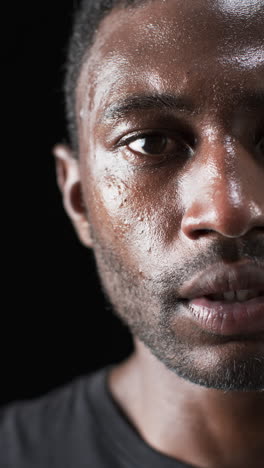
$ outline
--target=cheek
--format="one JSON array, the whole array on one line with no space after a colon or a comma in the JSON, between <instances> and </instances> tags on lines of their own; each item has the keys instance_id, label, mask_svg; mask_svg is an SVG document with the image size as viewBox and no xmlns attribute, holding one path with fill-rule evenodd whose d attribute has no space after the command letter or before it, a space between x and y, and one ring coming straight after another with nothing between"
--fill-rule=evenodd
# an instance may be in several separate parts
<instances>
[{"instance_id":1,"label":"cheek","mask_svg":"<svg viewBox=\"0 0 264 468\"><path fill-rule=\"evenodd\" d=\"M174 243L177 237L180 224L180 214L177 190L177 180L167 171L158 169L146 170L136 170L123 161L118 164L101 164L98 157L96 162L89 170L89 179L91 183L86 185L86 199L90 214L90 219L100 243L117 251L120 256L126 255L126 259L130 259L130 263L141 265L144 271L149 274L153 268L159 270L170 248L170 244Z\"/></svg>"}]
</instances>

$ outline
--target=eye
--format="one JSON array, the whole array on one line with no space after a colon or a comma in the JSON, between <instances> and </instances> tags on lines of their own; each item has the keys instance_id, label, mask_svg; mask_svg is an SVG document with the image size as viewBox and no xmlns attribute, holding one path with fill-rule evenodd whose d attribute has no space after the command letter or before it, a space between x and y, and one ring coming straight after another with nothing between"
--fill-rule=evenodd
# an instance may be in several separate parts
<instances>
[{"instance_id":1,"label":"eye","mask_svg":"<svg viewBox=\"0 0 264 468\"><path fill-rule=\"evenodd\" d=\"M190 148L189 145L179 138L177 139L172 138L165 135L156 133L157 134L148 134L136 136L129 138L126 142L127 147L133 152L137 154L144 155L150 155L155 156L178 153L181 152L190 152Z\"/></svg>"},{"instance_id":2,"label":"eye","mask_svg":"<svg viewBox=\"0 0 264 468\"><path fill-rule=\"evenodd\" d=\"M172 139L162 135L156 134L151 135L146 135L140 138L138 138L126 145L132 150L137 153L146 154L156 154L158 155L169 151L173 149L174 143Z\"/></svg>"}]
</instances>

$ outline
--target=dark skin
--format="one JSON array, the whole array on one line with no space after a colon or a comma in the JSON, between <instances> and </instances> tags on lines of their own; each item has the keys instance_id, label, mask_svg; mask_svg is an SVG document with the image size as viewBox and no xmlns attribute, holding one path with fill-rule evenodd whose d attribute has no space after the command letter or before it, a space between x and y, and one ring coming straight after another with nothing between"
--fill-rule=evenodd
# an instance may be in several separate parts
<instances>
[{"instance_id":1,"label":"dark skin","mask_svg":"<svg viewBox=\"0 0 264 468\"><path fill-rule=\"evenodd\" d=\"M173 0L166 2L151 2L130 11L119 9L111 12L101 24L88 60L83 67L77 89L77 108L80 152L78 162L73 158L70 148L60 145L55 148L58 180L66 209L82 242L94 251L103 285L117 313L130 327L134 337L135 350L128 360L115 368L109 378L109 387L114 397L143 439L155 449L167 455L202 468L259 467L264 466L264 394L257 378L264 370L264 334L262 329L254 338L227 339L203 333L191 320L180 301L180 287L196 273L215 263L243 262L247 258L264 266L264 157L263 153L264 91L264 1L239 1L224 1L220 2ZM235 365L243 363L254 382L255 389L240 391L225 377ZM254 376L250 363L254 359L259 363ZM167 298L174 294L173 313ZM203 379L203 385L197 385L199 377Z\"/></svg>"}]
</instances>

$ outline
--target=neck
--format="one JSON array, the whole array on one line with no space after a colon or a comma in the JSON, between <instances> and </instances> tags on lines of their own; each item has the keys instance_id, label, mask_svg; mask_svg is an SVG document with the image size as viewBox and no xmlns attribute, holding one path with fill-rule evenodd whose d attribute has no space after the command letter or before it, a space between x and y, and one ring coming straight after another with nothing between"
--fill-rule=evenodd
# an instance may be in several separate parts
<instances>
[{"instance_id":1,"label":"neck","mask_svg":"<svg viewBox=\"0 0 264 468\"><path fill-rule=\"evenodd\" d=\"M215 467L232 468L253 466L257 468L264 466L264 455L263 451L264 439L264 393L258 392L229 392L225 393L219 390L209 389L193 384L180 378L157 360L143 344L135 340L135 351L131 357L112 371L109 382L110 389L114 397L140 435L150 446L166 455L202 468Z\"/></svg>"}]
</instances>

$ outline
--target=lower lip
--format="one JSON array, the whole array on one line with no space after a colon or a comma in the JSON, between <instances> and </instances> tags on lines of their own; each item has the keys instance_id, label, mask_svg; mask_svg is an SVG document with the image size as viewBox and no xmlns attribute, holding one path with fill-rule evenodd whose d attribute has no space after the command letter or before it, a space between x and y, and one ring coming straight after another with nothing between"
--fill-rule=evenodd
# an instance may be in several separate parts
<instances>
[{"instance_id":1,"label":"lower lip","mask_svg":"<svg viewBox=\"0 0 264 468\"><path fill-rule=\"evenodd\" d=\"M232 335L264 332L264 296L260 296L244 302L235 302L213 301L205 297L190 300L187 304L192 317L199 326L200 327L205 330L220 335Z\"/></svg>"}]
</instances>

